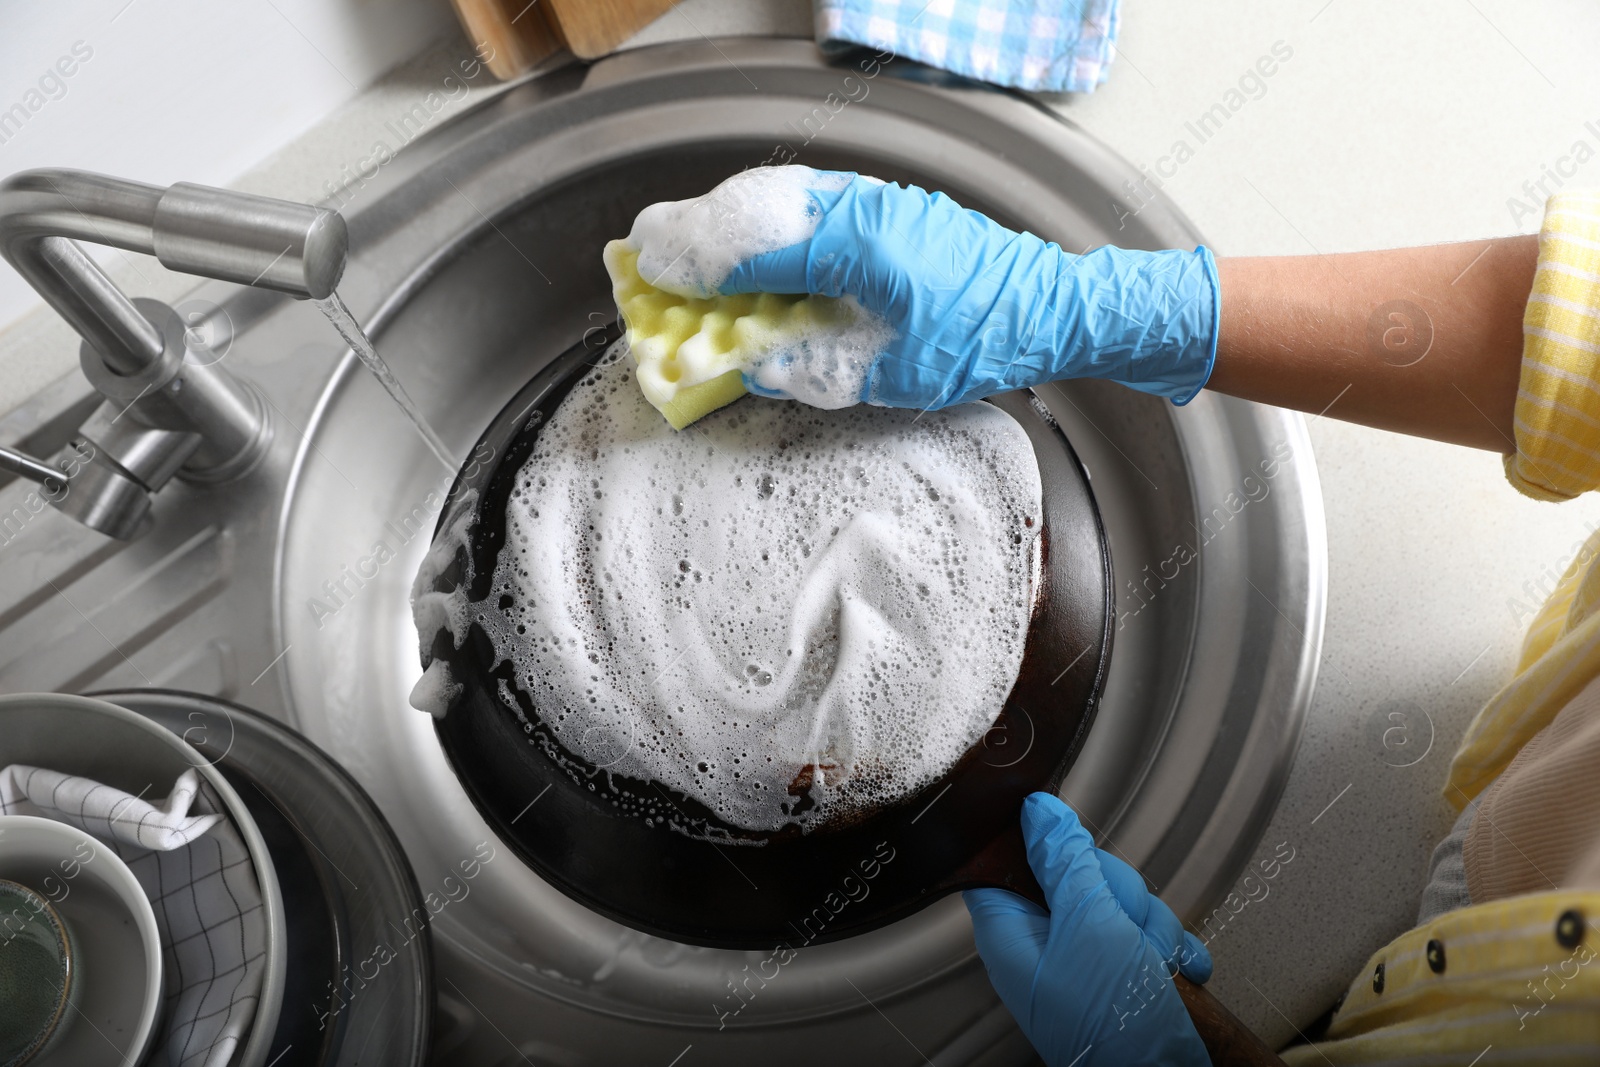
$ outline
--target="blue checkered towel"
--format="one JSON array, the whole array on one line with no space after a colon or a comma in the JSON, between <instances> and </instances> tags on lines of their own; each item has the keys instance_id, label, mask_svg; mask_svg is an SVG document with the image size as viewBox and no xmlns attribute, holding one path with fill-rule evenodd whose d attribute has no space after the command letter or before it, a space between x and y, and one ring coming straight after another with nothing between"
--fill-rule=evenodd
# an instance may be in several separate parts
<instances>
[{"instance_id":1,"label":"blue checkered towel","mask_svg":"<svg viewBox=\"0 0 1600 1067\"><path fill-rule=\"evenodd\" d=\"M863 45L987 82L1026 90L1090 92L1106 79L1120 23L1120 0L816 0L816 37L825 52Z\"/></svg>"}]
</instances>

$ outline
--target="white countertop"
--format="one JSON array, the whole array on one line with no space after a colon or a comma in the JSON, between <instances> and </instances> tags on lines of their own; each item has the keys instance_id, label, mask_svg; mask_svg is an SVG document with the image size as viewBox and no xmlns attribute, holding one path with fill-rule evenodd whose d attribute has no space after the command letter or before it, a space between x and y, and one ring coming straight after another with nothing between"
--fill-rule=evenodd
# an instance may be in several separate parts
<instances>
[{"instance_id":1,"label":"white countertop","mask_svg":"<svg viewBox=\"0 0 1600 1067\"><path fill-rule=\"evenodd\" d=\"M1571 3L1518 5L1501 0L1393 5L1361 0L1233 4L1225 9L1166 0L1127 0L1120 60L1103 89L1058 108L1136 163L1154 166L1184 138L1194 151L1165 187L1221 255L1322 253L1470 239L1537 230L1544 194L1524 191L1582 139L1600 152L1600 76L1588 45L1600 30L1600 9ZM1216 937L1214 991L1245 1021L1276 1042L1325 1010L1384 942L1413 925L1430 851L1455 818L1440 792L1451 755L1470 718L1509 676L1524 624L1512 602L1531 600L1524 583L1548 586L1600 516L1600 499L1553 506L1522 499L1504 481L1499 457L1342 424L1324 416L1310 426L1326 504L1330 571L1326 638L1316 695L1290 782L1257 854L1263 859L1286 841L1296 856ZM1280 40L1292 53L1204 144L1187 130ZM1408 749L1383 747L1391 710L1418 724ZM1565 180L1568 187L1600 186L1599 157Z\"/></svg>"},{"instance_id":2,"label":"white countertop","mask_svg":"<svg viewBox=\"0 0 1600 1067\"><path fill-rule=\"evenodd\" d=\"M1369 0L1252 0L1217 10L1176 0L1126 0L1121 53L1108 83L1092 96L1064 98L1053 106L1134 161L1172 174L1165 187L1222 255L1329 252L1532 232L1540 216L1522 183L1541 179L1580 139L1600 150L1600 112L1584 105L1600 98L1600 67L1592 59L1600 9L1571 0L1519 6L1508 0L1452 0L1400 6ZM1600 499L1555 507L1526 501L1505 485L1498 457L1347 426L1323 417L1310 425L1327 508L1331 592L1320 680L1298 761L1259 855L1287 842L1295 854L1267 893L1234 917L1214 943L1217 994L1261 1033L1280 1042L1325 1009L1378 947L1412 924L1429 852L1454 817L1439 792L1452 749L1471 716L1509 673L1521 628L1516 609L1600 519ZM240 189L314 201L390 120L440 81L468 49L457 37L402 67L234 183ZM688 0L637 37L636 43L720 33L808 33L809 0ZM75 367L76 339L43 308L0 334L0 412ZM191 285L140 256L112 268L134 293L173 297ZM1417 724L1411 766L1378 739L1390 711L1404 709ZM1187 126L1218 103L1238 105L1203 143ZM1291 53L1267 79L1239 81L1274 45ZM1578 168L1567 186L1600 185L1600 157ZM1180 166L1164 161L1182 138L1193 152Z\"/></svg>"}]
</instances>

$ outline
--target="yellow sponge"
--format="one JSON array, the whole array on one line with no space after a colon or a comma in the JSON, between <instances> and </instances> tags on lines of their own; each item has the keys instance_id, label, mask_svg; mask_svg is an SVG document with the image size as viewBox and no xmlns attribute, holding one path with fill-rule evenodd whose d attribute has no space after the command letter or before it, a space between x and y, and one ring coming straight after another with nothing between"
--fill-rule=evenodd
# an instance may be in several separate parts
<instances>
[{"instance_id":1,"label":"yellow sponge","mask_svg":"<svg viewBox=\"0 0 1600 1067\"><path fill-rule=\"evenodd\" d=\"M777 347L793 343L812 331L838 327L852 321L855 313L840 300L822 296L766 294L743 294L700 299L685 298L654 287L640 275L637 265L639 252L623 240L612 240L604 248L604 258L631 350L638 366L637 377L645 397L678 431L747 393L740 373Z\"/></svg>"}]
</instances>

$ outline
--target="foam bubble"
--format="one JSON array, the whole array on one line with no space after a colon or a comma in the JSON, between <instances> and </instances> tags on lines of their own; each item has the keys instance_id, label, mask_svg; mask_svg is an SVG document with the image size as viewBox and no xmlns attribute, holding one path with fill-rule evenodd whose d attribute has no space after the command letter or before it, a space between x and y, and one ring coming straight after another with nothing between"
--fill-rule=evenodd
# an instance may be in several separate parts
<instances>
[{"instance_id":1,"label":"foam bubble","mask_svg":"<svg viewBox=\"0 0 1600 1067\"><path fill-rule=\"evenodd\" d=\"M992 726L1017 675L1030 618L1041 487L1031 447L1020 425L991 405L970 404L930 413L868 408L823 411L782 402L725 408L682 435L670 429L641 396L630 361L613 358L586 376L557 410L516 479L491 594L469 608L561 744L596 767L665 785L702 802L727 823L754 830L813 825L900 798L936 780Z\"/></svg>"},{"instance_id":2,"label":"foam bubble","mask_svg":"<svg viewBox=\"0 0 1600 1067\"><path fill-rule=\"evenodd\" d=\"M770 307L749 296L716 295L736 265L758 255L795 245L814 234L821 212L811 190L836 191L848 185L852 175L793 166L756 168L734 175L701 197L650 205L637 216L627 239L607 245L606 264L642 370L647 393L658 406L671 405L678 392L709 381L734 366L744 372L745 386L764 395L834 409L870 401L867 385L872 366L897 335L892 325L853 298L810 297L799 315L791 302ZM733 317L733 348L722 332L697 329L684 338L684 323L709 315L718 322ZM670 366L671 378L663 378L656 368Z\"/></svg>"},{"instance_id":3,"label":"foam bubble","mask_svg":"<svg viewBox=\"0 0 1600 1067\"><path fill-rule=\"evenodd\" d=\"M445 661L434 659L414 686L409 696L409 702L415 709L427 712L437 718L444 718L451 704L462 691L462 685L455 681Z\"/></svg>"},{"instance_id":4,"label":"foam bubble","mask_svg":"<svg viewBox=\"0 0 1600 1067\"><path fill-rule=\"evenodd\" d=\"M411 596L413 622L419 634L423 656L430 656L434 635L442 631L451 634L457 648L464 639L468 623L468 605L463 595L436 591L440 578L456 559L458 550L464 548L476 515L478 491L470 488L457 496L451 503L413 581ZM442 718L444 710L435 706L423 707L413 694L412 705Z\"/></svg>"},{"instance_id":5,"label":"foam bubble","mask_svg":"<svg viewBox=\"0 0 1600 1067\"><path fill-rule=\"evenodd\" d=\"M652 204L637 215L627 242L640 252L638 268L647 283L680 296L705 298L716 294L736 265L755 256L794 245L814 234L821 212L809 190L840 190L850 182L850 174L818 171L803 165L760 167L738 173L700 197Z\"/></svg>"},{"instance_id":6,"label":"foam bubble","mask_svg":"<svg viewBox=\"0 0 1600 1067\"><path fill-rule=\"evenodd\" d=\"M814 407L832 410L870 401L867 384L873 366L897 334L882 317L862 307L853 297L842 297L852 314L838 326L810 329L779 337L747 367L744 378L753 391L770 397L796 400Z\"/></svg>"}]
</instances>

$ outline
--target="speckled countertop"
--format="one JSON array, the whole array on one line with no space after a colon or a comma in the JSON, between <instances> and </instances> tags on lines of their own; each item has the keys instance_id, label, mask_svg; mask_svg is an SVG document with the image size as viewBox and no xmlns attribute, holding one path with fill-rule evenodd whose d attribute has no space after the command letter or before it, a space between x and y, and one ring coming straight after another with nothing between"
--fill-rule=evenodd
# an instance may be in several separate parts
<instances>
[{"instance_id":1,"label":"speckled countertop","mask_svg":"<svg viewBox=\"0 0 1600 1067\"><path fill-rule=\"evenodd\" d=\"M1600 186L1600 159L1573 166L1600 147L1592 110L1600 75L1582 45L1600 29L1600 9L1572 4L1430 3L1396 6L1358 0L1236 4L1225 10L1164 0L1128 0L1120 65L1099 93L1061 103L1058 109L1136 162L1173 175L1165 188L1222 255L1327 253L1536 231L1544 194L1523 183ZM1499 457L1360 428L1323 417L1309 423L1326 503L1329 561L1327 628L1316 695L1290 781L1257 855L1264 860L1285 842L1295 856L1272 881L1252 884L1212 945L1218 966L1212 988L1247 1023L1277 1042L1324 1011L1383 943L1413 925L1430 851L1455 818L1440 792L1450 758L1471 717L1509 675L1528 613L1600 518L1600 499L1553 505L1526 501L1505 484ZM1237 107L1203 143L1190 128L1218 102ZM1268 78L1245 77L1276 44L1293 52ZM1193 153L1178 165L1179 140Z\"/></svg>"},{"instance_id":2,"label":"speckled countertop","mask_svg":"<svg viewBox=\"0 0 1600 1067\"><path fill-rule=\"evenodd\" d=\"M1217 9L1173 0L1127 0L1121 52L1108 84L1091 96L1056 99L1052 106L1158 176L1220 254L1303 254L1468 239L1536 229L1541 191L1600 182L1600 113L1583 110L1600 97L1600 67L1591 61L1600 9L1573 2L1518 6L1510 0L1441 0L1398 6L1371 0L1252 0ZM1330 592L1320 679L1297 762L1258 855L1294 854L1215 938L1216 992L1246 1021L1277 1042L1323 1011L1376 949L1414 920L1429 851L1454 818L1439 792L1452 750L1474 712L1508 675L1533 591L1548 585L1600 515L1600 499L1553 507L1521 499L1503 481L1498 457L1351 427L1324 416L1310 422L1327 510ZM235 184L290 199L319 199L352 152L467 51L458 39L417 58ZM688 0L637 37L636 44L703 34L809 32L809 0ZM0 411L13 406L75 365L75 344L65 327L41 310L0 335ZM192 284L146 261L112 268L134 291L172 297Z\"/></svg>"}]
</instances>

